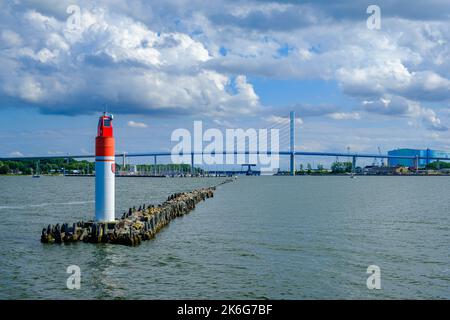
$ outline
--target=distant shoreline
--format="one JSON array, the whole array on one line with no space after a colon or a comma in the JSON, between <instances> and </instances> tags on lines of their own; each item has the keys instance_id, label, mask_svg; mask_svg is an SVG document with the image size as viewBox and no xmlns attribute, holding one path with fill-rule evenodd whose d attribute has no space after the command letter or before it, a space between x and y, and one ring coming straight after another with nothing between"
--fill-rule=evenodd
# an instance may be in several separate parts
<instances>
[{"instance_id":1,"label":"distant shoreline","mask_svg":"<svg viewBox=\"0 0 450 320\"><path fill-rule=\"evenodd\" d=\"M166 175L168 176L142 175L117 175L116 178L182 178L224 178L228 176L222 175L217 176L213 175L197 176L174 176ZM370 174L365 175L363 174L355 174L354 177L441 177L439 176L445 177L450 176L450 174L437 174L429 173L431 174L422 173L420 174L408 174L398 175L376 174L378 175ZM351 177L351 174L333 174L296 174L295 176L322 177ZM95 175L69 174L65 175L61 174L41 174L40 177L95 177ZM20 174L0 174L0 177L4 177L8 176L13 177L31 177L34 175ZM284 177L292 177L288 174L283 175L251 175L254 176L261 176ZM245 177L248 175L242 174L237 174L233 176L237 176Z\"/></svg>"}]
</instances>

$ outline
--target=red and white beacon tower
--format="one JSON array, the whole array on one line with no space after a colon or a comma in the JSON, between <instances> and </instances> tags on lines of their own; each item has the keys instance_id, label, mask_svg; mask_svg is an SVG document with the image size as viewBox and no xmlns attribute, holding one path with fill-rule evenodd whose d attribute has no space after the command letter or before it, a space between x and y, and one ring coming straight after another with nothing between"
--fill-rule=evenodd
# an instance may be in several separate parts
<instances>
[{"instance_id":1,"label":"red and white beacon tower","mask_svg":"<svg viewBox=\"0 0 450 320\"><path fill-rule=\"evenodd\" d=\"M99 119L97 136L95 142L95 220L97 221L110 222L115 220L115 144L112 124L113 116L105 112Z\"/></svg>"}]
</instances>

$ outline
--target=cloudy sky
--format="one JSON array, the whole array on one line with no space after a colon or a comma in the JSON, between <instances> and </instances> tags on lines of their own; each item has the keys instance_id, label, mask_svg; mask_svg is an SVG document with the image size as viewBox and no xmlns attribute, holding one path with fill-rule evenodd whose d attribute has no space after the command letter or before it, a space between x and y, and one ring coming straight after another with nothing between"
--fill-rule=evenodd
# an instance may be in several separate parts
<instances>
[{"instance_id":1,"label":"cloudy sky","mask_svg":"<svg viewBox=\"0 0 450 320\"><path fill-rule=\"evenodd\" d=\"M379 146L383 152L400 147L450 149L450 7L447 0L411 1L216 1L192 0L154 1L135 0L83 1L71 0L38 1L0 0L0 156L92 153L98 115L106 108L114 114L118 151L134 152L168 150L172 148L171 133L176 128L192 129L194 120L203 120L206 127L225 128L267 128L294 109L298 116L297 149L309 151L337 151L376 152ZM365 11L371 3L381 8L381 29L368 29L366 21L370 15Z\"/></svg>"}]
</instances>

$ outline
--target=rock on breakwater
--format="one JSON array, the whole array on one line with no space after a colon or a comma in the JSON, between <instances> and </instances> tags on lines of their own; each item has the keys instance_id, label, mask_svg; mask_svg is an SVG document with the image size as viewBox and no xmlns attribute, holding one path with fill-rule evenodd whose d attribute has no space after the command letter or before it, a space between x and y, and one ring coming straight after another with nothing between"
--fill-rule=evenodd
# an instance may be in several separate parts
<instances>
[{"instance_id":1,"label":"rock on breakwater","mask_svg":"<svg viewBox=\"0 0 450 320\"><path fill-rule=\"evenodd\" d=\"M121 218L111 222L79 221L70 225L66 223L53 225L49 225L42 229L41 238L41 243L67 243L80 241L92 243L106 243L126 245L131 246L138 245L143 241L153 238L158 231L165 226L172 220L188 213L195 208L196 204L214 196L214 192L218 186L233 180L227 179L219 184L208 188L197 189L190 192L177 193L170 195L164 203L157 205L142 205L138 208L134 207L123 213Z\"/></svg>"}]
</instances>

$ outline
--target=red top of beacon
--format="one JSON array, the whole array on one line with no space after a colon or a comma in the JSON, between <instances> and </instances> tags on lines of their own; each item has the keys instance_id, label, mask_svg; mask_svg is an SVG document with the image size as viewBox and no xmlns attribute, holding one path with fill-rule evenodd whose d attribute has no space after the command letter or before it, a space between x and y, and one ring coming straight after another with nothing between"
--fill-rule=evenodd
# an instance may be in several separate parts
<instances>
[{"instance_id":1,"label":"red top of beacon","mask_svg":"<svg viewBox=\"0 0 450 320\"><path fill-rule=\"evenodd\" d=\"M113 135L113 131L112 122L113 118L112 114L107 115L105 112L99 119L98 128L98 132L97 136L102 137L112 137Z\"/></svg>"},{"instance_id":2,"label":"red top of beacon","mask_svg":"<svg viewBox=\"0 0 450 320\"><path fill-rule=\"evenodd\" d=\"M114 157L115 152L114 148L114 144L113 129L112 125L113 115L104 113L99 119L98 130L96 141L96 155L97 157L101 156Z\"/></svg>"}]
</instances>

